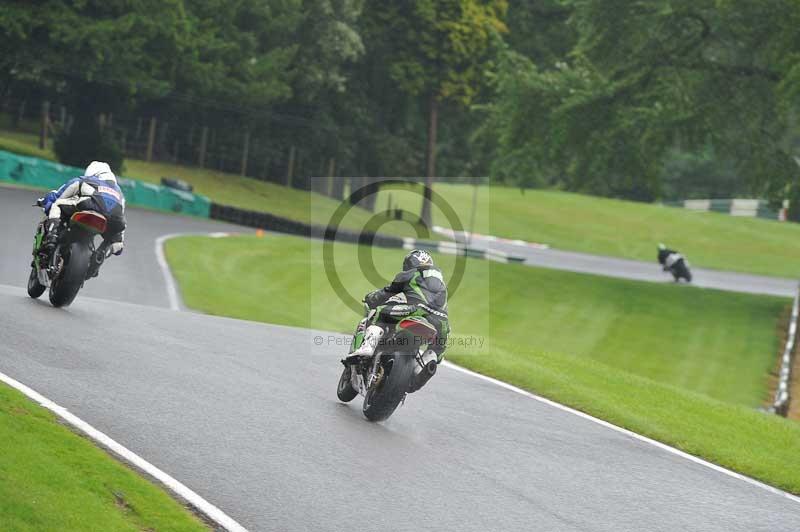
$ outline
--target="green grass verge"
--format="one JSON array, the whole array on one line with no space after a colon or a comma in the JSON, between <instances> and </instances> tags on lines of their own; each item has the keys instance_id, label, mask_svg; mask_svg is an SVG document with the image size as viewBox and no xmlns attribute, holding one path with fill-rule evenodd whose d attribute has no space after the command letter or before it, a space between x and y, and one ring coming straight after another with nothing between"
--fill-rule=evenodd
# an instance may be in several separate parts
<instances>
[{"instance_id":1,"label":"green grass verge","mask_svg":"<svg viewBox=\"0 0 800 532\"><path fill-rule=\"evenodd\" d=\"M741 218L719 213L702 213L657 205L616 200L556 191L529 190L522 194L518 189L485 186L478 189L477 210L474 227L476 232L548 244L556 248L649 261L655 261L657 243L662 242L685 253L696 266L777 276L800 277L800 225L753 218ZM464 228L470 227L474 186L438 183L433 188L454 208ZM377 203L383 208L389 203L388 194L392 193L392 203L412 212L419 210L419 192L408 188L404 190L382 191ZM434 223L445 226L451 225L439 209L433 209Z\"/></svg>"},{"instance_id":2,"label":"green grass verge","mask_svg":"<svg viewBox=\"0 0 800 532\"><path fill-rule=\"evenodd\" d=\"M767 381L777 355L779 314L790 302L786 299L692 288L684 285L661 285L469 259L463 283L451 297L450 310L454 332L487 336L493 346L580 355L635 374L692 390L726 401L756 407L766 399ZM358 317L338 300L320 267L319 243L289 236L217 238L191 237L168 241L167 253L183 291L186 304L209 313L275 323L350 331ZM356 246L341 243L335 247L337 269L344 285L357 297L373 288L358 266ZM402 252L375 248L372 252L378 272L388 279L399 266ZM451 256L437 257L449 279L455 262ZM282 301L273 306L263 301Z\"/></svg>"},{"instance_id":3,"label":"green grass verge","mask_svg":"<svg viewBox=\"0 0 800 532\"><path fill-rule=\"evenodd\" d=\"M54 415L5 385L0 385L0 500L0 530L14 532L57 530L61 532L95 530L140 532L146 530L171 531L193 531L210 530L202 522L163 491L111 457L88 440L72 432L57 421Z\"/></svg>"},{"instance_id":4,"label":"green grass verge","mask_svg":"<svg viewBox=\"0 0 800 532\"><path fill-rule=\"evenodd\" d=\"M341 203L325 196L268 182L212 170L158 162L149 162L126 158L124 176L159 184L162 177L178 178L192 184L195 192L206 196L217 203L260 212L266 212L294 220L326 226ZM52 150L42 150L38 148L38 137L27 133L0 131L0 149L25 155L55 160ZM356 230L364 228L372 217L373 213L360 208L352 208L341 221L341 227ZM415 236L418 229L406 223L379 217L380 232L400 236Z\"/></svg>"},{"instance_id":5,"label":"green grass verge","mask_svg":"<svg viewBox=\"0 0 800 532\"><path fill-rule=\"evenodd\" d=\"M487 340L483 348L451 347L447 357L464 366L520 386L788 490L800 494L800 425L753 410L766 398L767 377L777 355L777 325L787 301L779 298L734 294L682 286L647 284L469 259L463 283L451 298L450 309L454 330L461 339L467 332ZM266 322L350 332L359 317L340 302L321 269L320 243L289 237L239 237L223 239L188 237L168 241L166 251L187 306L209 313ZM357 264L355 246L340 244L334 247L338 274L350 293L358 297L373 287ZM386 278L397 268L401 255L396 251L376 249L372 251L377 271ZM453 257L436 257L448 273L453 269Z\"/></svg>"}]
</instances>

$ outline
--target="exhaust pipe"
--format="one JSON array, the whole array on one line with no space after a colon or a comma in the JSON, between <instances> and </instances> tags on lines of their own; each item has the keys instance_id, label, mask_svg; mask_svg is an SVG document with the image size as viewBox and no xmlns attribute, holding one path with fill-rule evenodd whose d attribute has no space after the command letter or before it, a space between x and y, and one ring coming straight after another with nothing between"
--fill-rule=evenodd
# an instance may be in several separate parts
<instances>
[{"instance_id":1,"label":"exhaust pipe","mask_svg":"<svg viewBox=\"0 0 800 532\"><path fill-rule=\"evenodd\" d=\"M432 351L428 350L423 357L424 365L420 367L419 364L415 369L415 373L412 379L409 392L410 393L417 391L425 385L436 373L438 364L436 355Z\"/></svg>"}]
</instances>

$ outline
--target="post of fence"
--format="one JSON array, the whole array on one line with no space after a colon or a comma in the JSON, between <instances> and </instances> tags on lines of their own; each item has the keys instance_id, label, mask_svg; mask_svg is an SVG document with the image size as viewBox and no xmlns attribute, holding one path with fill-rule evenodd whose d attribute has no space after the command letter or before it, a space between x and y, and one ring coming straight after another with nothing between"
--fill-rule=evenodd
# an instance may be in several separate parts
<instances>
[{"instance_id":1,"label":"post of fence","mask_svg":"<svg viewBox=\"0 0 800 532\"><path fill-rule=\"evenodd\" d=\"M15 129L19 127L20 122L23 120L25 113L27 105L27 100L22 100L17 112L14 116L13 128Z\"/></svg>"},{"instance_id":2,"label":"post of fence","mask_svg":"<svg viewBox=\"0 0 800 532\"><path fill-rule=\"evenodd\" d=\"M294 168L295 163L296 149L293 144L290 149L289 160L287 171L287 175L286 184L287 187L291 187L293 178Z\"/></svg>"},{"instance_id":3,"label":"post of fence","mask_svg":"<svg viewBox=\"0 0 800 532\"><path fill-rule=\"evenodd\" d=\"M247 171L247 167L249 151L250 141L250 131L246 130L244 134L243 149L240 169L240 175L245 176Z\"/></svg>"},{"instance_id":4,"label":"post of fence","mask_svg":"<svg viewBox=\"0 0 800 532\"><path fill-rule=\"evenodd\" d=\"M205 166L206 152L207 148L208 136L208 129L207 125L202 127L201 135L200 146L198 158L198 166L202 168Z\"/></svg>"},{"instance_id":5,"label":"post of fence","mask_svg":"<svg viewBox=\"0 0 800 532\"><path fill-rule=\"evenodd\" d=\"M331 157L329 160L327 178L327 185L325 193L327 197L332 197L333 193L333 184L336 165L335 158Z\"/></svg>"},{"instance_id":6,"label":"post of fence","mask_svg":"<svg viewBox=\"0 0 800 532\"><path fill-rule=\"evenodd\" d=\"M146 151L146 162L152 162L153 151L156 133L157 120L156 117L151 117Z\"/></svg>"},{"instance_id":7,"label":"post of fence","mask_svg":"<svg viewBox=\"0 0 800 532\"><path fill-rule=\"evenodd\" d=\"M41 125L40 129L39 148L43 150L47 148L47 141L48 133L49 119L50 101L44 101L42 105Z\"/></svg>"}]
</instances>

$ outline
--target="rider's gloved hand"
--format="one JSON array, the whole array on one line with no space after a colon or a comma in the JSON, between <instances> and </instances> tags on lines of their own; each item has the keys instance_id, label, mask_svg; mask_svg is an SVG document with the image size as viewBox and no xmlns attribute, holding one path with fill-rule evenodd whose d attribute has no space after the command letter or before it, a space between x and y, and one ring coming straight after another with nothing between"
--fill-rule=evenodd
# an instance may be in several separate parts
<instances>
[{"instance_id":1,"label":"rider's gloved hand","mask_svg":"<svg viewBox=\"0 0 800 532\"><path fill-rule=\"evenodd\" d=\"M378 289L367 294L364 298L364 303L366 303L369 308L374 308L383 302L384 296L384 292L382 289Z\"/></svg>"},{"instance_id":2,"label":"rider's gloved hand","mask_svg":"<svg viewBox=\"0 0 800 532\"><path fill-rule=\"evenodd\" d=\"M110 249L112 254L117 256L121 255L123 250L124 246L122 242L115 242L111 244Z\"/></svg>"}]
</instances>

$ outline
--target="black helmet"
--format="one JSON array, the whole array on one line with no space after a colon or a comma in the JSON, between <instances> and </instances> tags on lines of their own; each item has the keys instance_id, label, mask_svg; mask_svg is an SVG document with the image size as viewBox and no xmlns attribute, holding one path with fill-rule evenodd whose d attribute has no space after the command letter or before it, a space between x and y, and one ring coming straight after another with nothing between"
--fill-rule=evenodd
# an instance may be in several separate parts
<instances>
[{"instance_id":1,"label":"black helmet","mask_svg":"<svg viewBox=\"0 0 800 532\"><path fill-rule=\"evenodd\" d=\"M403 271L406 271L419 268L419 267L426 266L430 267L434 266L433 258L427 251L418 249L412 249L405 257L403 261Z\"/></svg>"}]
</instances>

